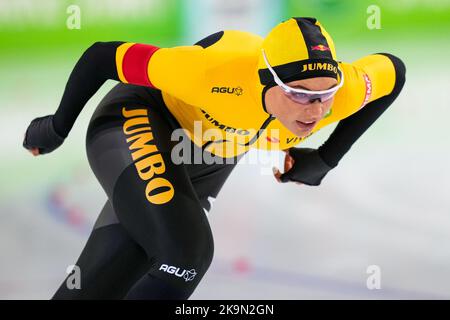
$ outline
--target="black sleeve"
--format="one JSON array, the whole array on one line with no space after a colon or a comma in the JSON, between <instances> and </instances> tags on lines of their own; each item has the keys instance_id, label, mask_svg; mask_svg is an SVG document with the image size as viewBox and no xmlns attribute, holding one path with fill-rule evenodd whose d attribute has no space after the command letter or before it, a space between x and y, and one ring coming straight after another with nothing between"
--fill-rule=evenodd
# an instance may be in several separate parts
<instances>
[{"instance_id":1,"label":"black sleeve","mask_svg":"<svg viewBox=\"0 0 450 320\"><path fill-rule=\"evenodd\" d=\"M380 53L386 56L392 61L395 68L396 76L395 84L393 90L390 94L373 101L369 103L357 112L347 118L340 121L335 129L327 140L318 149L319 154L325 163L331 167L335 167L344 155L348 152L351 147L359 138L381 115L393 102L397 97L401 91L405 82L405 77L406 69L404 63L397 57L387 53Z\"/></svg>"},{"instance_id":2,"label":"black sleeve","mask_svg":"<svg viewBox=\"0 0 450 320\"><path fill-rule=\"evenodd\" d=\"M96 42L84 52L71 73L65 88L62 99L58 108L53 117L53 125L56 132L61 136L66 138L79 114L87 102L108 79L119 80L116 67L115 58L116 50L123 42Z\"/></svg>"}]
</instances>

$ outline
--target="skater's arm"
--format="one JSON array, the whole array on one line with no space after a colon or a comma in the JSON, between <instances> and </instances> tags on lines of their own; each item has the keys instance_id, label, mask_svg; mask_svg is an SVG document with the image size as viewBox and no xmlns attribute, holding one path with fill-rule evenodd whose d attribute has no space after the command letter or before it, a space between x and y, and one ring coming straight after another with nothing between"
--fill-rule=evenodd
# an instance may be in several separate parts
<instances>
[{"instance_id":1,"label":"skater's arm","mask_svg":"<svg viewBox=\"0 0 450 320\"><path fill-rule=\"evenodd\" d=\"M376 69L375 67L367 64L363 67L364 71L368 74L371 80L371 88L372 92L370 102L350 116L340 121L335 129L325 143L318 148L319 156L331 167L335 167L344 155L348 152L351 147L359 138L381 115L392 103L398 96L405 82L406 67L399 58L389 54L382 54L387 57L393 65ZM391 90L386 84L393 78L393 87Z\"/></svg>"},{"instance_id":2,"label":"skater's arm","mask_svg":"<svg viewBox=\"0 0 450 320\"><path fill-rule=\"evenodd\" d=\"M70 75L60 103L54 115L50 115L34 119L29 126L24 137L23 146L35 155L51 152L62 144L69 133L81 111L89 99L93 96L106 80L110 79L132 84L157 88L192 103L197 97L203 82L205 60L202 46L184 46L169 48L160 48L152 45L120 42L96 42L83 53Z\"/></svg>"},{"instance_id":3,"label":"skater's arm","mask_svg":"<svg viewBox=\"0 0 450 320\"><path fill-rule=\"evenodd\" d=\"M76 119L86 103L108 79L119 80L115 61L116 49L124 42L96 42L86 50L78 61L70 75L68 80L59 106L53 117L53 125L57 134L63 138L66 138Z\"/></svg>"},{"instance_id":4,"label":"skater's arm","mask_svg":"<svg viewBox=\"0 0 450 320\"><path fill-rule=\"evenodd\" d=\"M97 42L86 50L75 66L69 78L60 104L53 118L54 129L63 139L67 136L80 112L87 102L103 84L106 80L111 79L132 84L157 88L182 98L196 97L194 86L198 87L202 81L204 61L202 53L203 49L199 46L182 46L170 48L160 48L152 45L120 42Z\"/></svg>"},{"instance_id":5,"label":"skater's arm","mask_svg":"<svg viewBox=\"0 0 450 320\"><path fill-rule=\"evenodd\" d=\"M66 85L61 102L55 114L36 118L32 120L25 133L23 143L23 147L29 150L34 155L49 153L59 147L64 141L72 127L77 117L86 103L102 85L108 79L119 80L116 69L115 60L116 49L124 42L107 42L103 43L97 42L86 50L75 66Z\"/></svg>"}]
</instances>

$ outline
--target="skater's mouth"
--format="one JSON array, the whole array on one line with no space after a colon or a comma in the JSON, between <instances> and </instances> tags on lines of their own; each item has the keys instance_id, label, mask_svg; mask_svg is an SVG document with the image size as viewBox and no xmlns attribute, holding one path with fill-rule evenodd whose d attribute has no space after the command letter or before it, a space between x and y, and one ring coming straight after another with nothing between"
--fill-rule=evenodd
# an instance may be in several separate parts
<instances>
[{"instance_id":1,"label":"skater's mouth","mask_svg":"<svg viewBox=\"0 0 450 320\"><path fill-rule=\"evenodd\" d=\"M316 125L317 121L311 122L304 122L297 120L296 119L296 123L299 128L303 130L310 130Z\"/></svg>"}]
</instances>

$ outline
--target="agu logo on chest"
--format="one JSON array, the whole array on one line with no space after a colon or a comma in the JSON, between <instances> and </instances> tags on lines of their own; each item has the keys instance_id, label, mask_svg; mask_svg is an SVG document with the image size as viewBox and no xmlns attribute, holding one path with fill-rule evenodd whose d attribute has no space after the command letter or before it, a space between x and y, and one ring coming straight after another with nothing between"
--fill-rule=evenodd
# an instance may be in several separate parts
<instances>
[{"instance_id":1,"label":"agu logo on chest","mask_svg":"<svg viewBox=\"0 0 450 320\"><path fill-rule=\"evenodd\" d=\"M243 94L243 90L240 86L236 87L220 87L216 86L218 87L212 87L211 92L212 93L219 93L234 94L238 96L240 96Z\"/></svg>"}]
</instances>

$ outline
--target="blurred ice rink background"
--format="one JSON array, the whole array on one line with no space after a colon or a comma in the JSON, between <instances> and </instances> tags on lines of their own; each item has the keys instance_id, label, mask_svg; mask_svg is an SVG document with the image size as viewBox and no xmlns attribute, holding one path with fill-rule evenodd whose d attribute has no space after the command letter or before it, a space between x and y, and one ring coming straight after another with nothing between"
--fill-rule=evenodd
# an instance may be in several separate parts
<instances>
[{"instance_id":1,"label":"blurred ice rink background","mask_svg":"<svg viewBox=\"0 0 450 320\"><path fill-rule=\"evenodd\" d=\"M0 178L0 299L49 299L65 276L66 267L76 261L106 197L88 166L84 145L88 121L97 103L114 83L109 81L88 103L63 146L51 154L34 158L21 147L25 129L33 118L53 113L56 109L69 74L82 52L95 41L119 40L149 43L161 46L187 45L224 28L251 31L263 36L278 22L292 16L316 16L334 38L340 60L351 61L370 53L389 52L402 58L407 67L407 83L399 99L365 134L318 188L278 183L258 165L242 164L237 167L222 190L209 216L215 239L215 260L191 299L385 299L450 299L450 161L449 108L450 0L385 1L291 0L280 1L258 0L154 0L64 1L0 0L0 135L1 139ZM71 30L66 27L67 9L73 3L81 9L81 30ZM379 265L381 272L381 290L369 290L366 285L370 265ZM381 14L381 29L370 30L366 23L372 12L366 12L369 5L377 5ZM326 139L333 128L329 126L303 144L316 147ZM272 164L279 165L282 155L272 158L265 154Z\"/></svg>"}]
</instances>

